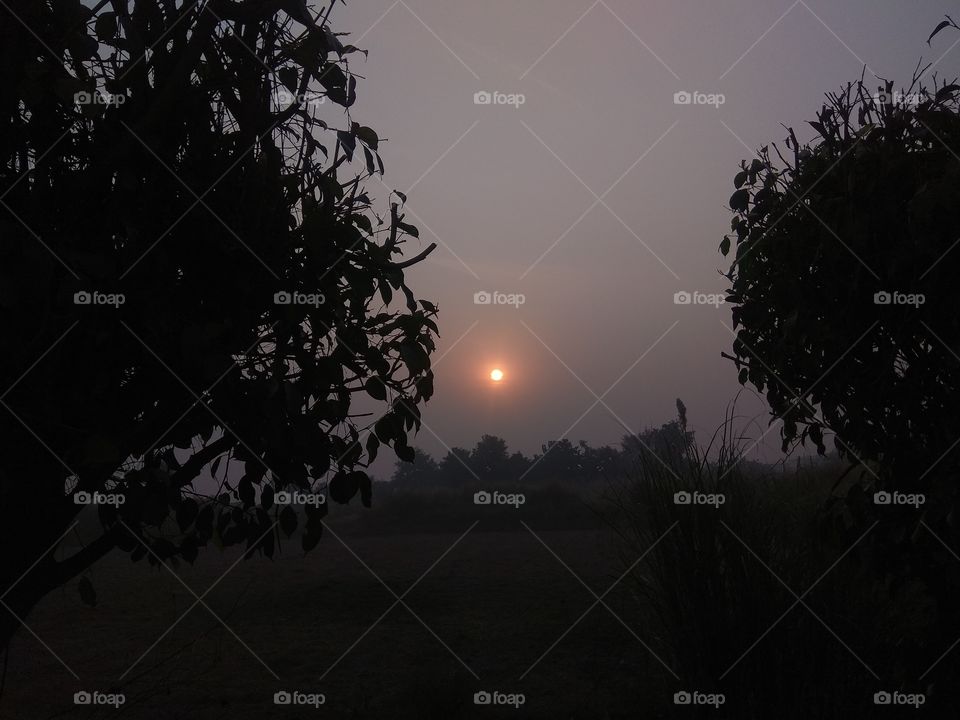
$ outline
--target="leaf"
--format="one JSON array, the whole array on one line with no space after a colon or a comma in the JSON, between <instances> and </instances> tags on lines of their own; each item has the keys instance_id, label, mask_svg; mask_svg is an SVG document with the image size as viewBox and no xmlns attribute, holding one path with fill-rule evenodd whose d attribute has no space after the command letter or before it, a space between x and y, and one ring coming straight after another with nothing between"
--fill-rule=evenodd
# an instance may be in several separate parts
<instances>
[{"instance_id":1,"label":"leaf","mask_svg":"<svg viewBox=\"0 0 960 720\"><path fill-rule=\"evenodd\" d=\"M404 205L407 201L407 195L397 190L394 190L394 192L401 200Z\"/></svg>"},{"instance_id":2,"label":"leaf","mask_svg":"<svg viewBox=\"0 0 960 720\"><path fill-rule=\"evenodd\" d=\"M395 453L400 460L411 463L415 461L415 450L411 447L407 445L401 445L395 442L394 449Z\"/></svg>"},{"instance_id":3,"label":"leaf","mask_svg":"<svg viewBox=\"0 0 960 720\"><path fill-rule=\"evenodd\" d=\"M401 285L401 289L405 296L407 309L408 308L411 313L416 313L418 308L416 301L412 292L406 285Z\"/></svg>"},{"instance_id":4,"label":"leaf","mask_svg":"<svg viewBox=\"0 0 960 720\"><path fill-rule=\"evenodd\" d=\"M419 239L420 236L418 228L412 225L402 222L398 222L398 227L408 234L414 237Z\"/></svg>"},{"instance_id":5,"label":"leaf","mask_svg":"<svg viewBox=\"0 0 960 720\"><path fill-rule=\"evenodd\" d=\"M730 208L736 212L746 212L749 206L750 192L745 189L741 189L733 194L730 199Z\"/></svg>"},{"instance_id":6,"label":"leaf","mask_svg":"<svg viewBox=\"0 0 960 720\"><path fill-rule=\"evenodd\" d=\"M355 130L356 136L369 147L374 150L378 149L379 138L376 132L368 126L358 126Z\"/></svg>"},{"instance_id":7,"label":"leaf","mask_svg":"<svg viewBox=\"0 0 960 720\"><path fill-rule=\"evenodd\" d=\"M372 463L376 458L380 443L379 438L372 432L367 435L366 448L368 456L368 463Z\"/></svg>"},{"instance_id":8,"label":"leaf","mask_svg":"<svg viewBox=\"0 0 960 720\"><path fill-rule=\"evenodd\" d=\"M735 188L739 189L746 183L748 176L748 171L742 171L736 175L734 180Z\"/></svg>"},{"instance_id":9,"label":"leaf","mask_svg":"<svg viewBox=\"0 0 960 720\"><path fill-rule=\"evenodd\" d=\"M373 175L376 171L376 167L374 163L374 159L373 155L370 150L365 147L363 149L365 160L365 162L368 174Z\"/></svg>"},{"instance_id":10,"label":"leaf","mask_svg":"<svg viewBox=\"0 0 960 720\"><path fill-rule=\"evenodd\" d=\"M373 234L373 227L370 218L366 215L356 213L351 216L356 226L363 230L368 234Z\"/></svg>"},{"instance_id":11,"label":"leaf","mask_svg":"<svg viewBox=\"0 0 960 720\"><path fill-rule=\"evenodd\" d=\"M287 537L290 537L296 530L298 523L298 519L297 514L292 505L287 505L281 511L279 515L279 521L280 527Z\"/></svg>"},{"instance_id":12,"label":"leaf","mask_svg":"<svg viewBox=\"0 0 960 720\"><path fill-rule=\"evenodd\" d=\"M934 37L942 31L947 28L952 26L952 23L948 20L944 20L934 30L929 37L927 41L929 45Z\"/></svg>"},{"instance_id":13,"label":"leaf","mask_svg":"<svg viewBox=\"0 0 960 720\"><path fill-rule=\"evenodd\" d=\"M93 57L98 51L100 46L98 40L89 36L84 32L78 32L70 36L67 41L67 46L72 56L77 60L85 61Z\"/></svg>"},{"instance_id":14,"label":"leaf","mask_svg":"<svg viewBox=\"0 0 960 720\"><path fill-rule=\"evenodd\" d=\"M357 493L359 489L359 479L356 472L346 473L340 473L336 474L332 479L328 487L330 498L336 502L342 504L348 503Z\"/></svg>"},{"instance_id":15,"label":"leaf","mask_svg":"<svg viewBox=\"0 0 960 720\"><path fill-rule=\"evenodd\" d=\"M415 375L430 368L430 364L429 356L417 342L405 342L400 345L400 354L411 375Z\"/></svg>"},{"instance_id":16,"label":"leaf","mask_svg":"<svg viewBox=\"0 0 960 720\"><path fill-rule=\"evenodd\" d=\"M960 85L952 84L943 87L936 93L936 103L952 97L960 89Z\"/></svg>"},{"instance_id":17,"label":"leaf","mask_svg":"<svg viewBox=\"0 0 960 720\"><path fill-rule=\"evenodd\" d=\"M727 256L729 252L731 245L731 241L729 236L725 236L720 244L719 249L721 253L725 256Z\"/></svg>"},{"instance_id":18,"label":"leaf","mask_svg":"<svg viewBox=\"0 0 960 720\"><path fill-rule=\"evenodd\" d=\"M91 607L95 607L97 602L96 593L91 581L88 577L85 576L80 579L78 587L81 600L85 604Z\"/></svg>"},{"instance_id":19,"label":"leaf","mask_svg":"<svg viewBox=\"0 0 960 720\"><path fill-rule=\"evenodd\" d=\"M343 149L348 161L352 161L356 145L356 139L354 135L348 132L338 131L337 133L338 141Z\"/></svg>"},{"instance_id":20,"label":"leaf","mask_svg":"<svg viewBox=\"0 0 960 720\"><path fill-rule=\"evenodd\" d=\"M386 400L386 388L382 380L378 377L375 376L368 379L365 385L366 392L373 398L377 400L384 401Z\"/></svg>"},{"instance_id":21,"label":"leaf","mask_svg":"<svg viewBox=\"0 0 960 720\"><path fill-rule=\"evenodd\" d=\"M102 42L107 42L113 39L117 32L117 25L116 14L113 12L103 12L97 19L95 23L95 31L98 39Z\"/></svg>"}]
</instances>

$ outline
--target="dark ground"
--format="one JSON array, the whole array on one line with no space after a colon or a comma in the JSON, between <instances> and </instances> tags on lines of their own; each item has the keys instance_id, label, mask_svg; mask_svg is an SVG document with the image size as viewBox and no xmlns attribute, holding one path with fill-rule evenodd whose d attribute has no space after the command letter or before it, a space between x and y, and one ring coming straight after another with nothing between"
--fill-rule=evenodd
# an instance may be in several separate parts
<instances>
[{"instance_id":1,"label":"dark ground","mask_svg":"<svg viewBox=\"0 0 960 720\"><path fill-rule=\"evenodd\" d=\"M199 595L226 572L204 601L230 627L229 631L201 604L168 630L196 599L170 572L116 553L101 561L90 574L98 595L96 608L82 604L75 582L44 600L26 622L51 651L24 629L12 644L0 714L3 720L116 717L172 720L334 717L339 718L588 718L657 716L672 695L671 679L637 639L600 604L569 629L595 601L587 589L521 524L513 531L484 531L482 521L446 554L461 533L359 535L332 520L331 526L349 549L329 532L306 559L291 540L276 559L255 558L230 568L240 554L209 547L193 566L181 565L179 577ZM552 531L536 533L596 594L603 594L620 572L602 531ZM108 691L113 687L127 695L121 709L76 707L72 695L80 689ZM283 689L325 694L327 703L318 709L274 706L273 692ZM525 694L521 709L474 706L473 693L482 690ZM625 588L617 587L603 600L633 627L636 612ZM396 600L373 573L400 596L439 559L406 597L371 628ZM131 666L166 632L164 636L131 671ZM52 653L79 675L77 681ZM644 628L632 628L645 641Z\"/></svg>"}]
</instances>

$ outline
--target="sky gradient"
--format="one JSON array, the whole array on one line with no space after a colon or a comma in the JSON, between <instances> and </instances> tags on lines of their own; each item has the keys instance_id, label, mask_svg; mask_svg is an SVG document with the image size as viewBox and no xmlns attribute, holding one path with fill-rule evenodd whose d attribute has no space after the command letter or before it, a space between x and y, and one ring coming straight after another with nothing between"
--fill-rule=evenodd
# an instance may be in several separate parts
<instances>
[{"instance_id":1,"label":"sky gradient","mask_svg":"<svg viewBox=\"0 0 960 720\"><path fill-rule=\"evenodd\" d=\"M716 250L732 219L727 206L738 164L756 148L787 136L782 124L795 127L802 141L814 135L806 121L814 118L824 93L867 73L906 83L921 56L953 78L958 55L945 35L928 47L925 39L954 2L727 0L707 3L685 0L573 2L569 0L469 3L434 0L379 0L336 7L333 26L370 55L355 55L350 69L362 76L352 118L379 130L388 186L408 193L408 219L420 227L422 244L439 244L430 259L407 273L416 295L439 302L441 338L435 358L436 396L425 408L425 426L415 443L437 456L454 446L472 446L483 432L499 435L528 455L551 437L615 444L624 433L670 421L680 396L701 439L711 434L739 389L733 364L720 356L733 342L729 307L675 304L676 292L723 293L728 263ZM741 425L757 440L770 420L763 401L748 391L739 398ZM524 295L520 306L474 304L479 291ZM723 104L676 104L676 92L723 95ZM512 104L476 104L477 92L524 96ZM780 441L775 429L757 446L763 457L776 458ZM505 381L494 387L487 377L494 366L504 369ZM387 188L374 181L371 192L385 199ZM390 461L375 465L378 476L389 475Z\"/></svg>"}]
</instances>

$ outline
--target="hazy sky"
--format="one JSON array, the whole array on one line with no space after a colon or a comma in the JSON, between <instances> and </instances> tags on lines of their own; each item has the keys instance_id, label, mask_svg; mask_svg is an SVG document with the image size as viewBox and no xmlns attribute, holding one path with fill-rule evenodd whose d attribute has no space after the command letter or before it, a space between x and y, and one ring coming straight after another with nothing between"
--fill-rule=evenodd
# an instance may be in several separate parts
<instances>
[{"instance_id":1,"label":"hazy sky","mask_svg":"<svg viewBox=\"0 0 960 720\"><path fill-rule=\"evenodd\" d=\"M726 207L738 163L753 148L785 138L784 122L806 139L823 94L867 72L906 82L922 54L951 78L957 71L956 37L941 35L930 49L924 42L944 14L958 9L952 0L709 0L631 1L505 0L369 0L334 9L334 27L351 33L349 41L370 51L367 61L358 55L350 67L362 76L353 118L380 131L387 184L409 194L409 219L421 228L421 242L439 244L431 259L407 274L417 295L439 302L442 337L435 357L436 389L416 444L439 456L450 446L472 446L482 433L498 434L528 454L549 438L585 439L594 444L616 443L625 432L663 423L675 416L675 399L681 396L701 437L713 431L739 387L733 365L719 356L731 347L730 308L674 304L677 291L722 293L727 262L716 250L732 218ZM524 294L522 307L474 304L476 291ZM475 104L475 92L523 94L524 104ZM674 104L679 91L724 95L724 104ZM746 393L739 408L766 428L767 412L761 400ZM507 375L498 387L487 379L493 366ZM780 446L775 430L766 439L771 451ZM369 188L385 199L384 186Z\"/></svg>"}]
</instances>

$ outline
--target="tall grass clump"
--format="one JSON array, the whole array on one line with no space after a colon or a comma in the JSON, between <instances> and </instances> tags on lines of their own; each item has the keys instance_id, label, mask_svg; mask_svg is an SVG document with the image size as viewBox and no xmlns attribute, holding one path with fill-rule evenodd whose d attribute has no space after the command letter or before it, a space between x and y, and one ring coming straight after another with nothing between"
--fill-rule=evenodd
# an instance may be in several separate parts
<instances>
[{"instance_id":1,"label":"tall grass clump","mask_svg":"<svg viewBox=\"0 0 960 720\"><path fill-rule=\"evenodd\" d=\"M842 470L839 462L807 460L789 471L745 460L746 440L735 433L733 407L706 447L700 447L686 430L685 408L679 402L681 433L671 434L672 442L646 442L636 454L634 468L609 485L607 520L614 530L633 615L627 619L664 665L663 703L671 706L676 690L723 693L726 702L719 709L703 707L704 717L863 718L874 712L873 694L882 689L916 691L915 674L931 630L931 601L920 583L893 586L869 559L869 523L861 526L829 500ZM705 504L677 504L686 492Z\"/></svg>"}]
</instances>

